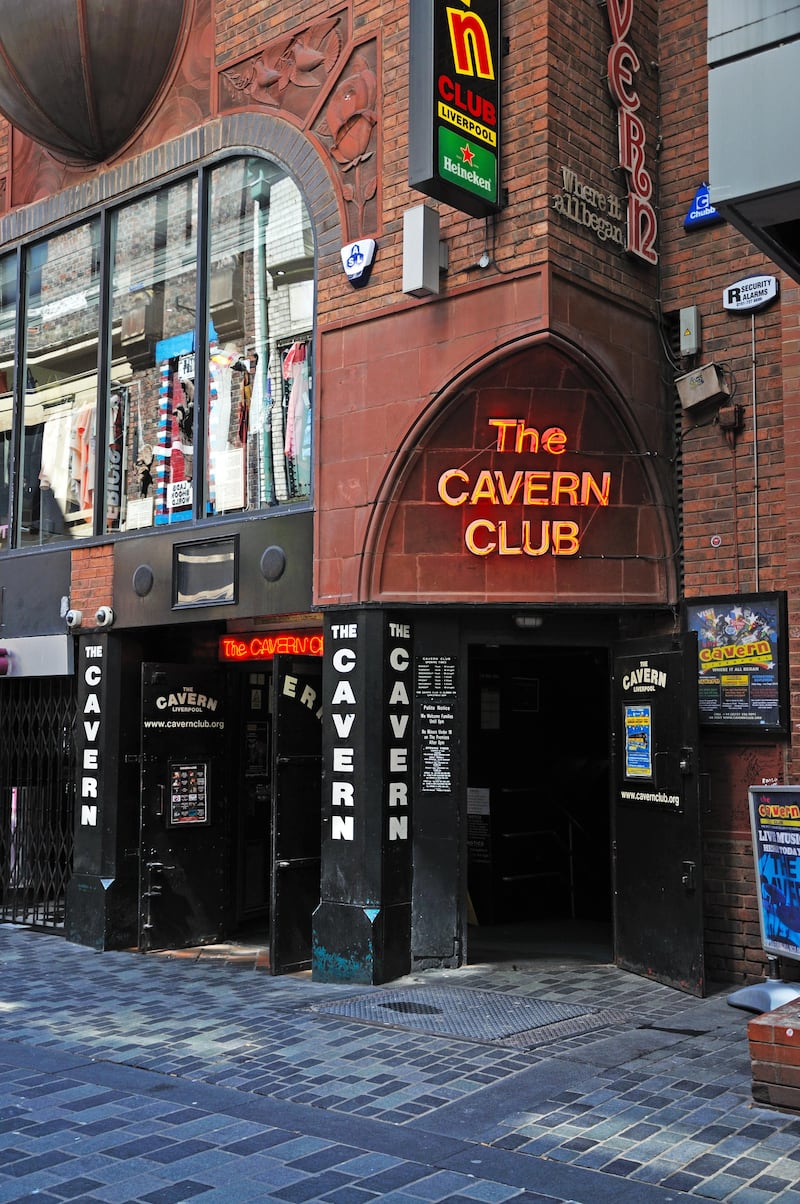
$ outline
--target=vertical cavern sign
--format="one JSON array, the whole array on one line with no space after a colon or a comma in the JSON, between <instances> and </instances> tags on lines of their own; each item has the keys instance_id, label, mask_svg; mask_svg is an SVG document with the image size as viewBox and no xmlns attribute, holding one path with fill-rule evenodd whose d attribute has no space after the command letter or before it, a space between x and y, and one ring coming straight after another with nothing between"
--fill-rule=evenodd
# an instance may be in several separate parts
<instances>
[{"instance_id":1,"label":"vertical cavern sign","mask_svg":"<svg viewBox=\"0 0 800 1204\"><path fill-rule=\"evenodd\" d=\"M653 179L647 167L645 127L639 114L641 101L636 86L636 77L641 65L638 56L628 40L634 13L634 0L607 0L606 10L613 41L607 59L609 88L618 112L619 165L626 173L628 184L627 219L627 251L652 264L658 261L656 246L658 227L653 201Z\"/></svg>"}]
</instances>

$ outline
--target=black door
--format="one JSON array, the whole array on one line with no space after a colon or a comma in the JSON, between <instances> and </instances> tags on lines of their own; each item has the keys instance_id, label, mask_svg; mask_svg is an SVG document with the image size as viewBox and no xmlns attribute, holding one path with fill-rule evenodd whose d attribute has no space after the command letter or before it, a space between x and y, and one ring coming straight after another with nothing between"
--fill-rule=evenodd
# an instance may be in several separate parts
<instances>
[{"instance_id":1,"label":"black door","mask_svg":"<svg viewBox=\"0 0 800 1204\"><path fill-rule=\"evenodd\" d=\"M308 968L311 964L312 915L320 898L321 808L322 658L282 656L275 658L273 672L272 860L270 924L270 964L273 975Z\"/></svg>"},{"instance_id":2,"label":"black door","mask_svg":"<svg viewBox=\"0 0 800 1204\"><path fill-rule=\"evenodd\" d=\"M216 942L223 934L225 918L225 870L228 842L224 757L225 703L222 678L213 671L192 666L148 663L142 666L142 720L139 944L143 950L178 948Z\"/></svg>"},{"instance_id":3,"label":"black door","mask_svg":"<svg viewBox=\"0 0 800 1204\"><path fill-rule=\"evenodd\" d=\"M705 991L702 891L700 786L697 759L697 641L693 634L622 644L615 649L613 721L615 758L613 819L614 855L614 915L616 963L621 967L700 997Z\"/></svg>"}]
</instances>

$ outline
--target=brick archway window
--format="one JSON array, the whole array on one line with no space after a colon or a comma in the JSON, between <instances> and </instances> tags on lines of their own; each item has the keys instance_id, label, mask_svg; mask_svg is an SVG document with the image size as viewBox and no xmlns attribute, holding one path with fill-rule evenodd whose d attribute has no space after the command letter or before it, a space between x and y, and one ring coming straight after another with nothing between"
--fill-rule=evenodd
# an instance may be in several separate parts
<instances>
[{"instance_id":1,"label":"brick archway window","mask_svg":"<svg viewBox=\"0 0 800 1204\"><path fill-rule=\"evenodd\" d=\"M315 256L312 218L296 183L283 167L265 156L239 154L207 166L106 209L0 259L0 451L4 462L20 465L15 481L0 472L0 535L8 546L19 547L310 504Z\"/></svg>"}]
</instances>

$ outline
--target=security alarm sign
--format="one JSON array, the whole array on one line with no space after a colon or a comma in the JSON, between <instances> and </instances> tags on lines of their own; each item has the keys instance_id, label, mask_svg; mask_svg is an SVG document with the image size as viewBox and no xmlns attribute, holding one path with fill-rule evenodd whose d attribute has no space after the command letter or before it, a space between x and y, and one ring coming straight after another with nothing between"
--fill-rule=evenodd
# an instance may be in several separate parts
<instances>
[{"instance_id":1,"label":"security alarm sign","mask_svg":"<svg viewBox=\"0 0 800 1204\"><path fill-rule=\"evenodd\" d=\"M728 310L744 312L760 309L768 304L778 296L778 282L776 277L764 275L744 278L725 288L723 292L723 307Z\"/></svg>"},{"instance_id":2,"label":"security alarm sign","mask_svg":"<svg viewBox=\"0 0 800 1204\"><path fill-rule=\"evenodd\" d=\"M500 12L498 0L411 0L409 80L410 84L409 186L478 218L501 208L499 178L500 149Z\"/></svg>"}]
</instances>

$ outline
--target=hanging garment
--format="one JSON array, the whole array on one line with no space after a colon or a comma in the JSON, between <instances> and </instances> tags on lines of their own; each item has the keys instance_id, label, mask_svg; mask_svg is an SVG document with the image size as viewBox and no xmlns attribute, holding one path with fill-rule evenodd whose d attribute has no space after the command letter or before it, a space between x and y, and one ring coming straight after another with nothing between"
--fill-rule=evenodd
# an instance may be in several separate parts
<instances>
[{"instance_id":1,"label":"hanging garment","mask_svg":"<svg viewBox=\"0 0 800 1204\"><path fill-rule=\"evenodd\" d=\"M73 475L79 459L74 454L73 430L74 424L72 412L68 412L57 415L51 415L44 424L41 445L41 458L40 481L51 489L60 502L65 511L79 509L79 487Z\"/></svg>"},{"instance_id":2,"label":"hanging garment","mask_svg":"<svg viewBox=\"0 0 800 1204\"><path fill-rule=\"evenodd\" d=\"M80 412L77 425L77 434L80 442L79 447L79 502L81 510L91 510L93 505L95 461L95 407L86 407Z\"/></svg>"},{"instance_id":3,"label":"hanging garment","mask_svg":"<svg viewBox=\"0 0 800 1204\"><path fill-rule=\"evenodd\" d=\"M308 390L308 382L306 366L306 344L295 341L290 348L284 360L283 368L284 380L291 382L287 412L284 451L285 455L290 458L296 457L302 447L305 416L309 407Z\"/></svg>"}]
</instances>

